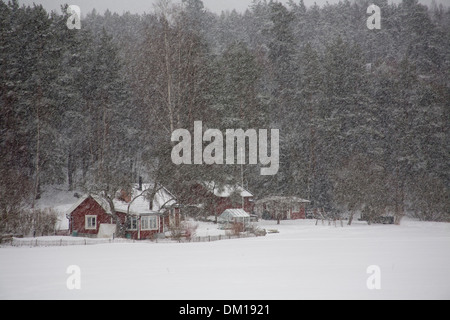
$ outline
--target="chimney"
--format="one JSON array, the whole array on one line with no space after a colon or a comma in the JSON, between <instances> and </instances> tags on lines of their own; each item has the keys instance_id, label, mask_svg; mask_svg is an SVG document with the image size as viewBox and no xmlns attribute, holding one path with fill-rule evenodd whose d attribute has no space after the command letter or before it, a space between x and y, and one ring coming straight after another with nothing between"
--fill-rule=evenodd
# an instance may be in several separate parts
<instances>
[{"instance_id":1,"label":"chimney","mask_svg":"<svg viewBox=\"0 0 450 320\"><path fill-rule=\"evenodd\" d=\"M139 186L138 190L141 191L142 191L142 185L143 183L141 175L139 178Z\"/></svg>"}]
</instances>

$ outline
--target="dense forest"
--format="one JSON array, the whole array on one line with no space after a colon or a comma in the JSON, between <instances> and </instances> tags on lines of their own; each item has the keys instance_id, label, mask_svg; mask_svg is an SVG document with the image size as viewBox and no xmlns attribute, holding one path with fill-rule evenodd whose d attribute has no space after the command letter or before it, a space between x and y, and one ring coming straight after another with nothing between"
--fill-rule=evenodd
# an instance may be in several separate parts
<instances>
[{"instance_id":1,"label":"dense forest","mask_svg":"<svg viewBox=\"0 0 450 320\"><path fill-rule=\"evenodd\" d=\"M424 220L450 221L449 173L450 49L450 10L442 5L423 6L416 0L404 0L399 4L388 4L387 0L349 0L330 5L305 7L302 0L282 4L275 1L255 1L245 13L227 12L217 15L205 9L201 0L183 0L181 6L160 0L151 13L141 15L91 12L83 16L80 30L67 28L67 6L49 14L42 6L24 7L15 0L0 3L0 211L3 219L33 208L45 185L63 184L68 189L107 195L129 187L143 177L169 187L182 203L192 184L201 181L215 181L219 184L243 182L259 198L276 195L296 196L311 200L311 207L338 213L364 212L369 217L391 212L398 219L406 213ZM174 165L171 160L171 133L180 127L193 131L194 121L202 121L204 129L280 129L280 169L275 176L260 176L260 165ZM368 30L367 9L372 2L381 8L381 29Z\"/></svg>"}]
</instances>

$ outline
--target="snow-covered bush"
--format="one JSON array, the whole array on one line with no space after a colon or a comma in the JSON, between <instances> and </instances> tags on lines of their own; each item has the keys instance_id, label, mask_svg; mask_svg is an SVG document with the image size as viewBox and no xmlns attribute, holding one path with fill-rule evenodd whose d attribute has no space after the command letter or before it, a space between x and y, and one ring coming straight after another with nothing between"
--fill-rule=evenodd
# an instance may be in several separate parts
<instances>
[{"instance_id":1,"label":"snow-covered bush","mask_svg":"<svg viewBox=\"0 0 450 320\"><path fill-rule=\"evenodd\" d=\"M50 235L54 234L56 224L58 220L58 215L57 211L52 208L43 209L35 210L33 214L34 216L34 231L36 236L41 236Z\"/></svg>"},{"instance_id":2,"label":"snow-covered bush","mask_svg":"<svg viewBox=\"0 0 450 320\"><path fill-rule=\"evenodd\" d=\"M266 230L259 227L255 225L253 225L248 228L248 231L258 237L261 236L266 236L267 232Z\"/></svg>"},{"instance_id":3,"label":"snow-covered bush","mask_svg":"<svg viewBox=\"0 0 450 320\"><path fill-rule=\"evenodd\" d=\"M180 223L172 222L169 226L170 237L174 240L181 241L182 238L186 238L188 240L196 236L196 231L198 228L198 224L196 224L190 221L184 221Z\"/></svg>"},{"instance_id":4,"label":"snow-covered bush","mask_svg":"<svg viewBox=\"0 0 450 320\"><path fill-rule=\"evenodd\" d=\"M7 216L3 214L0 222L1 228L0 233L7 234L7 233L28 236L41 236L54 234L57 221L58 221L58 214L53 208L49 208L45 209L23 209L19 211L10 212Z\"/></svg>"},{"instance_id":5,"label":"snow-covered bush","mask_svg":"<svg viewBox=\"0 0 450 320\"><path fill-rule=\"evenodd\" d=\"M231 224L231 227L228 231L227 229L227 234L234 236L236 236L240 235L241 232L244 232L244 224L242 223L236 222Z\"/></svg>"}]
</instances>

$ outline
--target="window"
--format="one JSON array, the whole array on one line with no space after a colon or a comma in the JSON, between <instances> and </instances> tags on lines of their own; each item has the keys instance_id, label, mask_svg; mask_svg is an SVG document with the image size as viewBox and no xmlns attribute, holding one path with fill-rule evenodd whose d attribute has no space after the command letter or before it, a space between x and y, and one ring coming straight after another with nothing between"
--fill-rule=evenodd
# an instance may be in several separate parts
<instances>
[{"instance_id":1,"label":"window","mask_svg":"<svg viewBox=\"0 0 450 320\"><path fill-rule=\"evenodd\" d=\"M96 230L97 228L97 216L93 215L86 215L85 218L85 229L88 230Z\"/></svg>"},{"instance_id":2,"label":"window","mask_svg":"<svg viewBox=\"0 0 450 320\"><path fill-rule=\"evenodd\" d=\"M156 216L148 216L144 217L141 217L141 230L158 230L158 220Z\"/></svg>"},{"instance_id":3,"label":"window","mask_svg":"<svg viewBox=\"0 0 450 320\"><path fill-rule=\"evenodd\" d=\"M138 221L137 217L133 216L132 217L128 217L127 222L127 230L137 230L137 221Z\"/></svg>"}]
</instances>

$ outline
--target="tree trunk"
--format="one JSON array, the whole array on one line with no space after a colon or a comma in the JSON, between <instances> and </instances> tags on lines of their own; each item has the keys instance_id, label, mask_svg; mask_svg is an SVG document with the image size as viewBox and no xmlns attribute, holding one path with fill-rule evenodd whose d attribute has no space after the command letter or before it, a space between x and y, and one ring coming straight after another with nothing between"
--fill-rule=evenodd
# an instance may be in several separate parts
<instances>
[{"instance_id":1,"label":"tree trunk","mask_svg":"<svg viewBox=\"0 0 450 320\"><path fill-rule=\"evenodd\" d=\"M113 220L116 225L116 237L120 238L124 238L125 236L125 231L126 221L124 225L118 216L112 199L112 198L108 196L104 197L107 201L108 202Z\"/></svg>"},{"instance_id":2,"label":"tree trunk","mask_svg":"<svg viewBox=\"0 0 450 320\"><path fill-rule=\"evenodd\" d=\"M395 209L394 224L396 225L400 225L401 220L404 215L404 202L405 194L403 186L403 181L401 187L400 185L399 187L397 183L396 197L395 204Z\"/></svg>"},{"instance_id":3,"label":"tree trunk","mask_svg":"<svg viewBox=\"0 0 450 320\"><path fill-rule=\"evenodd\" d=\"M74 176L75 167L72 153L69 153L68 158L68 191L73 191L74 188L73 183L73 174Z\"/></svg>"},{"instance_id":4,"label":"tree trunk","mask_svg":"<svg viewBox=\"0 0 450 320\"><path fill-rule=\"evenodd\" d=\"M40 134L41 130L40 115L40 108L42 92L42 89L39 85L37 95L38 95L36 103L36 123L37 127L36 138L37 139L36 144L36 149L35 170L34 193L33 197L32 208L34 209L35 205L35 201L40 199L40 154L41 150L40 149L41 138Z\"/></svg>"},{"instance_id":5,"label":"tree trunk","mask_svg":"<svg viewBox=\"0 0 450 320\"><path fill-rule=\"evenodd\" d=\"M356 211L352 210L349 218L348 225L350 226L352 223L355 212Z\"/></svg>"},{"instance_id":6,"label":"tree trunk","mask_svg":"<svg viewBox=\"0 0 450 320\"><path fill-rule=\"evenodd\" d=\"M169 118L170 132L174 132L174 112L172 102L172 74L170 56L170 45L167 37L168 30L167 32L167 28L164 33L164 39L165 57L165 61L167 76L167 104L168 114Z\"/></svg>"}]
</instances>

